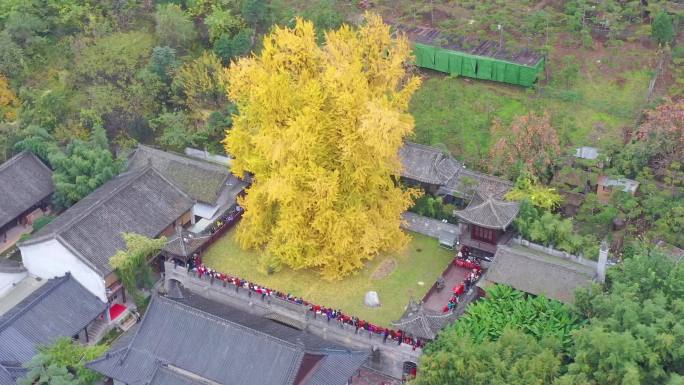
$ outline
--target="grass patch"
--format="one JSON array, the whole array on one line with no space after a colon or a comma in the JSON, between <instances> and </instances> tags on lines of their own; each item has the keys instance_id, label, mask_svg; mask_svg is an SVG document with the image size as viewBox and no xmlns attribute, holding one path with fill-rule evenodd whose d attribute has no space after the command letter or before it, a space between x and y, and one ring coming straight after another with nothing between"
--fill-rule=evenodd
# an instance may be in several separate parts
<instances>
[{"instance_id":1,"label":"grass patch","mask_svg":"<svg viewBox=\"0 0 684 385\"><path fill-rule=\"evenodd\" d=\"M494 118L500 118L506 125L516 117L531 111L548 111L559 134L562 147L566 152L575 146L588 145L603 147L621 140L623 127L633 126L638 113L643 105L651 73L647 70L622 71L618 79L604 77L597 68L590 66L582 78L570 90L560 86L545 88L542 92L491 82L445 76L430 71L424 72L430 75L413 97L410 109L416 121L414 140L427 145L445 146L451 153L471 167L485 169L491 142L489 129Z\"/></svg>"},{"instance_id":2,"label":"grass patch","mask_svg":"<svg viewBox=\"0 0 684 385\"><path fill-rule=\"evenodd\" d=\"M411 294L418 300L422 297L452 259L454 253L439 247L437 240L419 234L411 233L412 240L405 251L398 253L379 257L368 263L366 268L356 275L340 281L329 282L321 279L317 273L312 271L284 269L277 273L270 275L259 272L257 268L259 253L242 250L235 241L235 231L231 230L207 250L203 257L203 262L214 269L238 276L273 289L291 293L321 305L339 308L346 312L380 325L389 326L389 322L400 318ZM388 275L381 279L372 279L373 272L387 259L394 259L397 265ZM382 305L378 308L368 308L363 305L365 293L370 290L377 291ZM424 282L424 286L417 283Z\"/></svg>"}]
</instances>

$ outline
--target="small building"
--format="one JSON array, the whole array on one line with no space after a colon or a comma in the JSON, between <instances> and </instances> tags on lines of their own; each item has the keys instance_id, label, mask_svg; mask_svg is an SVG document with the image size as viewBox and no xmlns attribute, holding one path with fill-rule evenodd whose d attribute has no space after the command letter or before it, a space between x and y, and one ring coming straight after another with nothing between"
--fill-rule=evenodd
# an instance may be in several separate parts
<instances>
[{"instance_id":1,"label":"small building","mask_svg":"<svg viewBox=\"0 0 684 385\"><path fill-rule=\"evenodd\" d=\"M513 183L504 179L467 169L463 164L441 150L437 148L410 142L405 142L398 152L402 165L401 178L410 184L418 185L430 193L444 198L445 202L461 202L469 199L477 193L484 196L490 196L500 199L504 199L504 195L513 188Z\"/></svg>"},{"instance_id":2,"label":"small building","mask_svg":"<svg viewBox=\"0 0 684 385\"><path fill-rule=\"evenodd\" d=\"M353 351L309 333L275 321L249 313L193 294L192 298L153 297L148 309L133 336L124 343L114 347L102 357L87 364L88 368L114 380L114 384L126 385L141 384L169 385L173 384L312 385L346 385L368 359L369 352Z\"/></svg>"},{"instance_id":3,"label":"small building","mask_svg":"<svg viewBox=\"0 0 684 385\"><path fill-rule=\"evenodd\" d=\"M423 305L411 300L404 314L400 320L390 323L393 327L401 330L408 335L429 341L435 339L437 335L444 327L453 322L458 318L458 314L454 312L443 313L427 309Z\"/></svg>"},{"instance_id":4,"label":"small building","mask_svg":"<svg viewBox=\"0 0 684 385\"><path fill-rule=\"evenodd\" d=\"M128 160L128 170L139 170L151 165L165 177L196 201L192 210L196 220L204 219L210 222L235 203L237 196L241 194L248 185L248 183L234 176L226 166L207 161L189 157L181 154L163 151L140 144L137 149L131 154Z\"/></svg>"},{"instance_id":5,"label":"small building","mask_svg":"<svg viewBox=\"0 0 684 385\"><path fill-rule=\"evenodd\" d=\"M490 256L496 252L498 245L504 243L510 239L513 234L509 231L509 227L519 212L519 203L500 200L492 196L483 196L478 193L473 198L468 206L462 210L456 211L456 215L459 219L461 228L460 234L460 243L465 246L471 248L475 255Z\"/></svg>"},{"instance_id":6,"label":"small building","mask_svg":"<svg viewBox=\"0 0 684 385\"><path fill-rule=\"evenodd\" d=\"M598 177L597 182L597 196L599 200L604 203L610 202L614 191L623 191L633 196L634 196L639 186L639 182L625 178L614 178L603 175Z\"/></svg>"},{"instance_id":7,"label":"small building","mask_svg":"<svg viewBox=\"0 0 684 385\"><path fill-rule=\"evenodd\" d=\"M109 181L71 207L27 240L19 244L24 265L31 274L46 279L63 275L68 272L92 293L105 302L125 301L125 292L108 261L117 251L126 248L121 233L134 233L153 238L172 235L176 227L188 225L193 219L191 209L195 203L188 195L152 167L148 166L140 170L123 173Z\"/></svg>"},{"instance_id":8,"label":"small building","mask_svg":"<svg viewBox=\"0 0 684 385\"><path fill-rule=\"evenodd\" d=\"M575 158L590 160L595 160L598 158L599 154L598 149L594 147L583 146L575 149Z\"/></svg>"},{"instance_id":9,"label":"small building","mask_svg":"<svg viewBox=\"0 0 684 385\"><path fill-rule=\"evenodd\" d=\"M91 342L93 337L91 327L104 317L107 305L91 293L69 274L49 280L7 312L0 317L0 384L15 384L15 380L26 375L25 364L29 362L37 352L40 346L48 345L61 337L71 337L83 343Z\"/></svg>"},{"instance_id":10,"label":"small building","mask_svg":"<svg viewBox=\"0 0 684 385\"><path fill-rule=\"evenodd\" d=\"M52 178L52 171L39 159L31 153L24 151L0 165L0 252L9 247L11 243L16 242L21 234L30 232L32 221L43 214L49 206L54 189Z\"/></svg>"},{"instance_id":11,"label":"small building","mask_svg":"<svg viewBox=\"0 0 684 385\"><path fill-rule=\"evenodd\" d=\"M577 288L589 286L594 280L601 281L600 265L593 261L574 259L559 252L551 253L514 243L507 245L499 245L492 262L482 281L485 285L495 283L508 285L518 290L535 295L540 295L566 303L572 303L574 299L574 293ZM606 259L602 259L603 269L605 268Z\"/></svg>"}]
</instances>

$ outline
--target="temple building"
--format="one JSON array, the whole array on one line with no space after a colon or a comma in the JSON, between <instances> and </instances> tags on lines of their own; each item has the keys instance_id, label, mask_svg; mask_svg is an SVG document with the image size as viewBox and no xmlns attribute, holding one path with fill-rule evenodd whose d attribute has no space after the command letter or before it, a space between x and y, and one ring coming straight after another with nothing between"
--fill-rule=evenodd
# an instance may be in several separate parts
<instances>
[{"instance_id":1,"label":"temple building","mask_svg":"<svg viewBox=\"0 0 684 385\"><path fill-rule=\"evenodd\" d=\"M179 385L183 384L300 385L347 385L369 358L370 352L353 351L304 331L238 309L176 288L174 297L154 296L146 313L138 327L129 338L116 344L104 356L89 363L87 367L113 380L114 384Z\"/></svg>"},{"instance_id":2,"label":"temple building","mask_svg":"<svg viewBox=\"0 0 684 385\"><path fill-rule=\"evenodd\" d=\"M468 206L462 210L456 211L456 215L459 220L459 225L461 228L459 241L463 245L472 249L473 254L483 253L487 256L492 256L496 251L498 245L506 243L513 235L513 231L510 230L510 225L516 217L519 211L519 203L515 202L503 201L490 196L483 197L480 193L476 193Z\"/></svg>"},{"instance_id":3,"label":"temple building","mask_svg":"<svg viewBox=\"0 0 684 385\"><path fill-rule=\"evenodd\" d=\"M0 385L16 385L15 381L27 373L25 366L38 351L39 347L51 344L60 337L70 337L82 343L89 343L102 336L95 332L97 324L105 315L107 304L91 293L69 274L60 277L41 282L41 286L24 298L5 313L0 316Z\"/></svg>"},{"instance_id":4,"label":"temple building","mask_svg":"<svg viewBox=\"0 0 684 385\"><path fill-rule=\"evenodd\" d=\"M22 235L31 231L32 222L48 211L54 188L52 177L52 171L33 154L25 151L11 158L0 165L0 253L12 246Z\"/></svg>"},{"instance_id":5,"label":"temple building","mask_svg":"<svg viewBox=\"0 0 684 385\"><path fill-rule=\"evenodd\" d=\"M109 262L110 258L126 247L122 233L134 233L153 238L172 235L177 226L184 227L191 223L194 200L151 166L142 169L123 173L109 181L65 211L53 221L34 234L27 240L19 243L23 263L29 274L45 279L61 276L68 272L92 293L106 303L126 302L124 289Z\"/></svg>"}]
</instances>

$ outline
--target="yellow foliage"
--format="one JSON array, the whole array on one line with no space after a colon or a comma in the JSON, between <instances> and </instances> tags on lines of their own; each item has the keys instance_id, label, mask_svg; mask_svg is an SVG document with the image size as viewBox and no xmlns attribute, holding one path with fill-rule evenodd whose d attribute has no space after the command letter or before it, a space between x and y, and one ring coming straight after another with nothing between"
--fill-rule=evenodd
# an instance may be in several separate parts
<instances>
[{"instance_id":1,"label":"yellow foliage","mask_svg":"<svg viewBox=\"0 0 684 385\"><path fill-rule=\"evenodd\" d=\"M409 44L405 37L391 38L389 27L379 17L368 13L366 24L357 30L347 26L326 33L324 45L318 46L313 23L299 19L293 29L277 27L265 39L260 55L240 59L225 72L231 99L239 110L224 142L227 150L235 159L231 168L238 176L250 171L254 176L254 182L240 202L246 211L238 230L238 240L244 248L264 248L273 264L284 264L295 269L317 268L325 278L332 279L351 274L380 252L398 250L406 245L408 238L400 229L400 216L412 203L417 190L404 190L396 183L401 167L398 152L404 138L413 132L414 120L407 111L410 97L419 86L421 80L405 72L411 59Z\"/></svg>"},{"instance_id":2,"label":"yellow foliage","mask_svg":"<svg viewBox=\"0 0 684 385\"><path fill-rule=\"evenodd\" d=\"M10 122L16 120L17 114L16 116L17 111L20 106L20 102L16 95L10 87L6 77L0 74L0 121L5 121Z\"/></svg>"},{"instance_id":3,"label":"yellow foliage","mask_svg":"<svg viewBox=\"0 0 684 385\"><path fill-rule=\"evenodd\" d=\"M222 80L223 67L217 56L206 50L203 55L192 61L181 66L175 81L181 85L186 98L185 103L195 112L201 112L202 109L211 109L216 110L225 102L226 94L225 85Z\"/></svg>"}]
</instances>

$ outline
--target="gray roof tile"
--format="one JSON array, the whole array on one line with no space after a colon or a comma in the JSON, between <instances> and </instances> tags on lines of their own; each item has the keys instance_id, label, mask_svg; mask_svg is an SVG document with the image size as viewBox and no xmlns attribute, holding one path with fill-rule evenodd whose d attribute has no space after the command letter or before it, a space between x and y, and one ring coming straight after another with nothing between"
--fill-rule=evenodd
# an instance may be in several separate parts
<instances>
[{"instance_id":1,"label":"gray roof tile","mask_svg":"<svg viewBox=\"0 0 684 385\"><path fill-rule=\"evenodd\" d=\"M544 295L548 298L555 299L568 304L574 301L574 292L577 288L589 285L595 276L595 271L590 267L565 259L527 248L519 245L513 246L499 245L493 261L485 277L487 281L509 285L516 289L535 295Z\"/></svg>"},{"instance_id":2,"label":"gray roof tile","mask_svg":"<svg viewBox=\"0 0 684 385\"><path fill-rule=\"evenodd\" d=\"M52 179L52 171L46 166L34 155L28 152L22 152L0 165L0 227L5 225L30 208L54 192L54 187Z\"/></svg>"},{"instance_id":3,"label":"gray roof tile","mask_svg":"<svg viewBox=\"0 0 684 385\"><path fill-rule=\"evenodd\" d=\"M262 318L198 296L184 295L183 299L154 297L137 332L126 348L111 352L87 366L109 377L131 384L151 382L158 373L159 365L166 365L218 383L236 385L293 384L306 354L329 355L334 345L324 340L305 336L305 332ZM355 372L367 358L368 354L338 349L336 353L350 356L336 358L317 367L331 373L337 371L346 377L342 380L328 379L327 385L345 384L348 371ZM343 360L350 360L359 365L353 368L335 368ZM311 353L309 349L318 349ZM188 380L175 378L179 381Z\"/></svg>"},{"instance_id":4,"label":"gray roof tile","mask_svg":"<svg viewBox=\"0 0 684 385\"><path fill-rule=\"evenodd\" d=\"M147 167L137 171L124 173L114 178L75 204L21 245L28 245L48 239L56 239L104 276L112 271L108 261L117 251L126 247L121 234L127 232L135 233L151 237L156 237L183 214L190 210L194 203L191 198L152 167Z\"/></svg>"},{"instance_id":5,"label":"gray roof tile","mask_svg":"<svg viewBox=\"0 0 684 385\"><path fill-rule=\"evenodd\" d=\"M128 164L129 170L138 170L144 168L150 164L190 196L200 202L213 204L217 201L220 192L229 180L229 178L238 179L229 172L227 167L209 162L195 159L177 153L166 152L143 145L139 145L135 152L129 157Z\"/></svg>"},{"instance_id":6,"label":"gray roof tile","mask_svg":"<svg viewBox=\"0 0 684 385\"><path fill-rule=\"evenodd\" d=\"M399 151L399 156L402 163L402 177L423 183L431 184L439 186L438 195L469 196L473 193L466 190L464 183L469 177L475 183L472 187L473 191L485 195L503 199L503 195L513 187L513 183L509 181L493 176L466 169L463 164L441 150L437 148L406 141Z\"/></svg>"},{"instance_id":7,"label":"gray roof tile","mask_svg":"<svg viewBox=\"0 0 684 385\"><path fill-rule=\"evenodd\" d=\"M38 346L50 343L59 337L66 336L71 337L83 329L106 309L106 304L101 301L68 274L63 277L51 279L0 318L0 362L14 363L17 367L27 362L35 355Z\"/></svg>"},{"instance_id":8,"label":"gray roof tile","mask_svg":"<svg viewBox=\"0 0 684 385\"><path fill-rule=\"evenodd\" d=\"M463 210L456 211L456 216L465 222L474 224L478 226L493 229L505 230L515 218L519 211L519 202L506 202L490 197L483 198L477 194L470 204Z\"/></svg>"}]
</instances>

